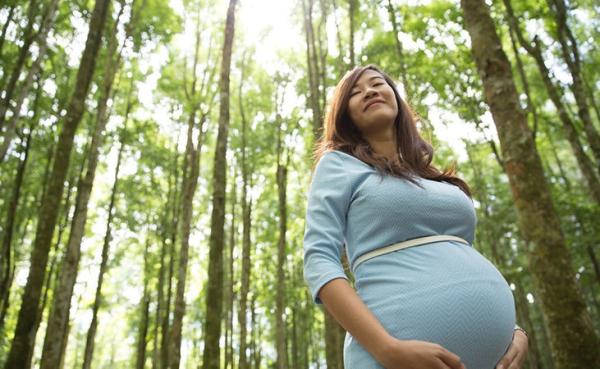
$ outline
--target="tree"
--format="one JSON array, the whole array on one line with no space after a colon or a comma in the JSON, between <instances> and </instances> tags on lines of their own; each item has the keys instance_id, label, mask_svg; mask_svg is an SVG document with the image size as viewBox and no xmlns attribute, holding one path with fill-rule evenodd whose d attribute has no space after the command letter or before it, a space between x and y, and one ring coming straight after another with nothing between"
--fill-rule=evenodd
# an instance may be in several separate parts
<instances>
[{"instance_id":1,"label":"tree","mask_svg":"<svg viewBox=\"0 0 600 369\"><path fill-rule=\"evenodd\" d=\"M208 291L206 298L205 346L202 364L203 369L220 369L220 345L222 308L223 266L224 232L226 175L227 157L226 159L229 119L229 88L231 57L235 27L235 10L238 0L230 0L228 8L225 26L225 34L221 66L219 88L220 93L219 106L219 122L217 139L214 158L213 175L213 188L210 242L208 280Z\"/></svg>"},{"instance_id":2,"label":"tree","mask_svg":"<svg viewBox=\"0 0 600 369\"><path fill-rule=\"evenodd\" d=\"M76 86L72 95L54 156L54 161L49 180L47 193L43 200L39 214L39 220L32 252L28 278L23 294L17 326L8 358L5 365L5 369L21 369L29 367L31 354L37 329L39 301L44 280L49 249L57 218L60 200L62 195L66 174L69 164L74 135L83 113L85 100L94 71L95 64L108 12L110 0L97 0L90 21L89 31L78 72Z\"/></svg>"},{"instance_id":3,"label":"tree","mask_svg":"<svg viewBox=\"0 0 600 369\"><path fill-rule=\"evenodd\" d=\"M472 51L483 84L485 101L489 105L498 133L505 165L519 218L520 230L529 248L529 262L536 286L541 296L544 312L549 321L553 354L559 368L587 368L600 364L600 354L597 349L599 343L575 280L570 258L556 212L550 196L539 155L535 148L525 115L520 106L509 61L503 50L487 5L481 0L460 0L464 15L465 27L470 34Z\"/></svg>"}]
</instances>

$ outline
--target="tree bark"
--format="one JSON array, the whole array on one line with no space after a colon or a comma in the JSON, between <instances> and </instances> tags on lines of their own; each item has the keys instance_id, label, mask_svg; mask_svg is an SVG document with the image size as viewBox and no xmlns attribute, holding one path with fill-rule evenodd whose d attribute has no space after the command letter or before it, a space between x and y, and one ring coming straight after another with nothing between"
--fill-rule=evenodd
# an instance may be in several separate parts
<instances>
[{"instance_id":1,"label":"tree bark","mask_svg":"<svg viewBox=\"0 0 600 369\"><path fill-rule=\"evenodd\" d=\"M239 300L238 321L240 329L239 336L239 369L250 369L250 362L246 354L248 345L247 341L248 335L247 322L248 296L250 283L251 267L251 258L250 254L251 242L251 229L252 225L251 221L252 201L248 199L249 173L247 159L247 121L245 116L244 107L242 100L242 92L245 74L245 69L242 67L238 97L242 128L241 137L241 147L242 195L241 201L242 205L242 254L241 277L241 283L239 295Z\"/></svg>"},{"instance_id":2,"label":"tree bark","mask_svg":"<svg viewBox=\"0 0 600 369\"><path fill-rule=\"evenodd\" d=\"M225 308L225 339L226 343L225 350L225 360L224 367L225 369L234 368L233 349L233 323L234 301L234 263L233 250L234 252L237 236L236 220L237 190L237 180L234 180L232 184L231 197L231 220L229 244L227 258L227 267L225 271L225 288L226 294L224 298ZM235 169L233 178L237 178L237 172ZM241 97L241 86L240 88L240 99Z\"/></svg>"},{"instance_id":3,"label":"tree bark","mask_svg":"<svg viewBox=\"0 0 600 369\"><path fill-rule=\"evenodd\" d=\"M560 44L562 53L572 78L572 83L569 85L574 97L578 109L577 113L583 124L583 129L585 133L591 149L597 161L597 170L600 175L600 135L596 129L592 121L581 68L581 62L577 42L570 29L567 23L567 11L564 0L547 0L548 5L554 15L557 27L557 37Z\"/></svg>"},{"instance_id":4,"label":"tree bark","mask_svg":"<svg viewBox=\"0 0 600 369\"><path fill-rule=\"evenodd\" d=\"M30 48L36 36L33 28L37 14L38 8L37 0L31 0L29 4L27 25L21 38L23 42L22 46L20 47L18 55L6 86L0 86L4 91L4 97L0 101L0 132L2 131L5 124L6 113L10 108L12 97L15 92L17 83L21 75L22 70L29 55Z\"/></svg>"},{"instance_id":5,"label":"tree bark","mask_svg":"<svg viewBox=\"0 0 600 369\"><path fill-rule=\"evenodd\" d=\"M465 26L471 37L472 52L483 83L485 101L489 105L497 129L505 164L519 219L520 230L526 243L529 247L528 258L536 289L540 294L545 315L548 317L553 355L559 369L589 368L600 364L600 352L596 349L600 343L592 327L592 323L575 280L570 258L544 175L539 155L532 141L531 132L527 125L526 117L520 106L509 62L504 52L488 7L483 0L461 0L461 6L464 12Z\"/></svg>"},{"instance_id":6,"label":"tree bark","mask_svg":"<svg viewBox=\"0 0 600 369\"><path fill-rule=\"evenodd\" d=\"M136 369L144 369L146 358L147 335L149 323L149 314L150 296L148 286L149 279L151 278L150 273L148 250L150 245L150 241L147 237L144 253L144 262L143 285L143 294L141 302L140 300L141 312L141 320L138 333L136 359Z\"/></svg>"},{"instance_id":7,"label":"tree bark","mask_svg":"<svg viewBox=\"0 0 600 369\"><path fill-rule=\"evenodd\" d=\"M0 146L0 163L3 161L13 139L18 120L19 120L22 106L25 99L29 93L32 85L34 77L39 71L47 50L47 35L55 22L58 0L52 0L40 26L40 30L36 35L35 40L38 44L38 54L32 65L28 70L26 78L22 84L13 108L13 113L2 134L3 140Z\"/></svg>"},{"instance_id":8,"label":"tree bark","mask_svg":"<svg viewBox=\"0 0 600 369\"><path fill-rule=\"evenodd\" d=\"M354 33L355 35L355 21L354 21L356 10L356 0L348 0L349 4L348 10L349 26L349 36L350 40L349 43L349 47L350 61L348 69L352 69L356 65L355 50Z\"/></svg>"},{"instance_id":9,"label":"tree bark","mask_svg":"<svg viewBox=\"0 0 600 369\"><path fill-rule=\"evenodd\" d=\"M387 9L390 21L392 24L393 34L401 71L401 78L405 93L408 99L412 97L412 90L408 82L405 59L403 48L399 38L399 28L396 16L395 10L390 0L387 0Z\"/></svg>"},{"instance_id":10,"label":"tree bark","mask_svg":"<svg viewBox=\"0 0 600 369\"><path fill-rule=\"evenodd\" d=\"M208 275L208 289L206 297L205 344L202 365L203 369L220 369L220 351L221 323L223 299L223 264L224 232L226 175L227 159L226 160L229 120L229 87L232 49L235 27L235 11L237 0L229 0L225 29L224 42L221 65L219 89L220 93L220 107L218 132L214 157L212 209Z\"/></svg>"},{"instance_id":11,"label":"tree bark","mask_svg":"<svg viewBox=\"0 0 600 369\"><path fill-rule=\"evenodd\" d=\"M0 59L2 56L2 54L4 42L6 38L6 34L9 26L11 24L16 6L16 4L12 4L10 7L9 14L8 12L7 18L3 27L2 28L2 32L0 36Z\"/></svg>"},{"instance_id":12,"label":"tree bark","mask_svg":"<svg viewBox=\"0 0 600 369\"><path fill-rule=\"evenodd\" d=\"M189 246L189 238L191 231L191 223L193 208L194 195L196 190L199 174L200 153L202 144L202 127L206 116L201 117L198 129L197 142L197 147L194 147L193 137L196 118L196 111L192 111L188 123L188 133L184 165L181 196L181 235L180 240L181 244L179 260L173 323L171 328L170 339L169 367L172 369L178 369L180 365L180 349L182 337L182 332L183 318L185 314L185 288L187 273Z\"/></svg>"},{"instance_id":13,"label":"tree bark","mask_svg":"<svg viewBox=\"0 0 600 369\"><path fill-rule=\"evenodd\" d=\"M49 369L56 368L61 360L61 347L64 339L62 335L66 330L73 292L78 272L78 268L81 252L81 243L83 239L87 217L88 205L92 190L99 157L99 152L104 140L104 130L109 117L107 113L107 103L110 96L115 75L120 63L120 53L115 57L117 46L116 32L118 23L123 11L122 6L112 29L108 49L105 74L97 107L96 122L95 130L92 135L92 140L87 153L87 167L85 173L79 180L75 208L65 254L63 265L60 271L59 282L54 295L53 305L48 320L46 335L43 346L41 364L40 369Z\"/></svg>"},{"instance_id":14,"label":"tree bark","mask_svg":"<svg viewBox=\"0 0 600 369\"><path fill-rule=\"evenodd\" d=\"M598 173L594 168L594 164L585 152L580 142L575 125L560 97L562 93L557 85L554 84L550 78L550 72L546 66L543 57L539 41L535 37L533 45L526 41L518 25L511 5L510 0L503 0L507 11L509 25L517 37L520 43L535 60L541 76L549 96L556 108L560 119L563 125L566 136L570 144L586 182L590 195L596 203L600 204L600 181L598 178Z\"/></svg>"},{"instance_id":15,"label":"tree bark","mask_svg":"<svg viewBox=\"0 0 600 369\"><path fill-rule=\"evenodd\" d=\"M85 48L82 57L73 94L67 112L57 146L51 175L49 180L48 191L41 206L36 235L32 251L28 278L24 290L16 328L9 355L5 364L5 369L21 369L29 365L28 360L33 349L34 338L37 330L35 324L52 235L55 227L67 169L69 165L72 146L76 129L82 117L86 98L95 67L96 56L99 49L104 26L107 17L110 0L97 0L92 14Z\"/></svg>"},{"instance_id":16,"label":"tree bark","mask_svg":"<svg viewBox=\"0 0 600 369\"><path fill-rule=\"evenodd\" d=\"M167 282L167 293L165 305L165 310L161 323L161 338L160 369L167 368L169 361L169 346L170 338L169 338L172 291L172 285L174 269L174 265L176 257L176 246L177 234L180 212L178 191L179 179L179 172L178 168L179 156L177 149L179 141L179 136L175 148L176 154L174 158L173 169L174 167L174 180L171 188L173 189L170 202L171 206L170 210L172 213L170 217L171 221L165 224L171 224L169 229L170 235L169 260Z\"/></svg>"},{"instance_id":17,"label":"tree bark","mask_svg":"<svg viewBox=\"0 0 600 369\"><path fill-rule=\"evenodd\" d=\"M12 241L14 232L17 210L21 194L24 176L29 156L29 152L33 127L31 126L28 132L27 137L23 139L25 141L23 145L23 158L19 163L16 174L12 193L7 210L6 223L3 230L1 255L3 256L0 265L0 332L4 333L4 320L9 306L10 288L14 278L15 266L12 251Z\"/></svg>"},{"instance_id":18,"label":"tree bark","mask_svg":"<svg viewBox=\"0 0 600 369\"><path fill-rule=\"evenodd\" d=\"M286 345L285 297L286 285L285 267L287 258L286 251L287 211L287 167L289 160L289 154L286 161L282 158L283 154L282 135L282 119L279 113L277 113L278 126L277 147L277 158L276 179L278 192L279 222L279 232L277 262L276 312L276 333L277 369L287 369L288 359Z\"/></svg>"},{"instance_id":19,"label":"tree bark","mask_svg":"<svg viewBox=\"0 0 600 369\"><path fill-rule=\"evenodd\" d=\"M310 107L312 112L313 128L313 136L316 138L320 137L322 124L321 119L322 113L320 107L319 74L320 76L319 69L318 60L314 38L314 34L312 17L313 7L313 0L302 0L304 20L305 39L306 43L307 67L309 83L309 95Z\"/></svg>"},{"instance_id":20,"label":"tree bark","mask_svg":"<svg viewBox=\"0 0 600 369\"><path fill-rule=\"evenodd\" d=\"M94 303L92 309L92 319L86 337L86 343L84 351L84 360L82 366L83 369L90 369L93 357L95 342L95 337L98 324L98 312L102 303L102 288L105 275L108 269L108 261L110 248L110 244L112 240L112 222L114 217L117 191L118 191L119 175L125 143L126 126L132 103L129 100L126 110L124 126L122 129L120 137L120 145L118 153L113 184L108 209L108 215L101 257L101 262L98 277Z\"/></svg>"}]
</instances>

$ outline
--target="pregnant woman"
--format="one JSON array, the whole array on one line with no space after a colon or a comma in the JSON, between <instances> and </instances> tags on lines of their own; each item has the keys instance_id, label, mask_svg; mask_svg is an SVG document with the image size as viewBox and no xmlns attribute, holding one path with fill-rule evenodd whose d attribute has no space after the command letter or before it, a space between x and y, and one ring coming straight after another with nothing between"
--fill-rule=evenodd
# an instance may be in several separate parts
<instances>
[{"instance_id":1,"label":"pregnant woman","mask_svg":"<svg viewBox=\"0 0 600 369\"><path fill-rule=\"evenodd\" d=\"M344 346L344 369L519 369L528 350L527 334L515 323L515 308L511 289L499 271L473 247L476 217L468 186L450 170L443 172L431 165L433 148L420 137L410 108L400 97L392 79L373 65L356 68L345 75L336 87L325 123L324 136L316 151L316 165L308 198L304 244L304 275L315 303L322 304L347 331ZM356 291L350 286L340 260L344 243L355 280Z\"/></svg>"}]
</instances>

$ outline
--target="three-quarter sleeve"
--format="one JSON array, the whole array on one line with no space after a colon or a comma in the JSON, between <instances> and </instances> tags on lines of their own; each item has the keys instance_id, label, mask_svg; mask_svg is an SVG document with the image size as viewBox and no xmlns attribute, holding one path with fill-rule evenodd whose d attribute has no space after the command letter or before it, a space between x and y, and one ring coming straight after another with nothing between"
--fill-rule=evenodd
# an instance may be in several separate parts
<instances>
[{"instance_id":1,"label":"three-quarter sleeve","mask_svg":"<svg viewBox=\"0 0 600 369\"><path fill-rule=\"evenodd\" d=\"M351 188L348 173L344 169L343 158L334 152L328 152L322 156L317 165L314 172L308 196L304 240L304 278L307 283L313 299L316 304L323 304L318 295L320 290L325 284L334 279L341 278L348 279L345 273L341 262L341 258L346 222L346 217L351 196Z\"/></svg>"}]
</instances>

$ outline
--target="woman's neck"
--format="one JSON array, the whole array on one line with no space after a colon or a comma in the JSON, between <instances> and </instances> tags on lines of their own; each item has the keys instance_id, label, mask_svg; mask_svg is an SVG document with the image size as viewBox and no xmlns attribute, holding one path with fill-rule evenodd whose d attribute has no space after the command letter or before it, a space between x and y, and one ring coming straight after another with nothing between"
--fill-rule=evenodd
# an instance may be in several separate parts
<instances>
[{"instance_id":1,"label":"woman's neck","mask_svg":"<svg viewBox=\"0 0 600 369\"><path fill-rule=\"evenodd\" d=\"M380 155L385 157L391 161L398 160L398 154L396 148L396 138L393 130L388 130L390 131L383 132L379 135L367 137L366 138L374 152Z\"/></svg>"}]
</instances>

